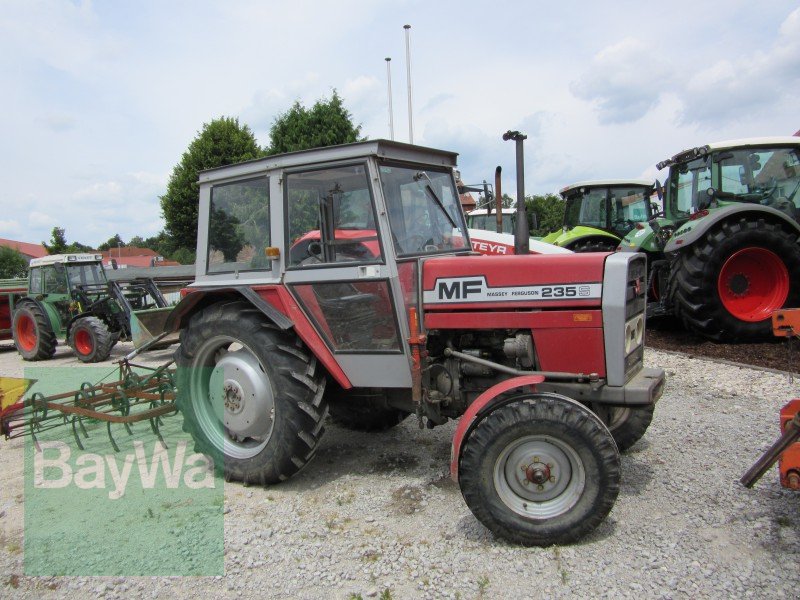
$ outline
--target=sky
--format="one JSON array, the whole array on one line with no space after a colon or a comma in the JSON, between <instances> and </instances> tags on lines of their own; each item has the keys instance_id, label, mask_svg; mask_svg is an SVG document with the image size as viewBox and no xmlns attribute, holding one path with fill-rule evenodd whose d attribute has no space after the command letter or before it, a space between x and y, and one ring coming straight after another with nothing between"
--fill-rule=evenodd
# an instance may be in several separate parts
<instances>
[{"instance_id":1,"label":"sky","mask_svg":"<svg viewBox=\"0 0 800 600\"><path fill-rule=\"evenodd\" d=\"M405 38L403 25L410 24L414 143L459 152L459 168L466 184L493 181L495 166L503 166L503 191L515 195L515 143L501 141L505 130L525 132L525 193L551 193L570 183L589 179L661 177L654 164L680 150L715 141L770 135L790 135L800 129L800 8L795 0L721 0L656 2L412 0L335 0L124 1L0 0L0 237L32 242L47 240L54 225L65 228L67 240L96 246L118 232L124 238L154 235L164 227L159 202L173 169L205 122L232 115L251 128L260 144L267 145L272 121L296 100L308 106L337 90L365 137L390 138L386 57L391 57L395 140L409 141Z\"/></svg>"}]
</instances>

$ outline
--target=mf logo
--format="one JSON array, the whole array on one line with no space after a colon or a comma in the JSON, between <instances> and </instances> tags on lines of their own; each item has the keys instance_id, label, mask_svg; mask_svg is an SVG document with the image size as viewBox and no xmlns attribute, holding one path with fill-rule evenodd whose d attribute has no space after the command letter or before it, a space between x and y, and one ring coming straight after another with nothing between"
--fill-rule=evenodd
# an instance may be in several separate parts
<instances>
[{"instance_id":1,"label":"mf logo","mask_svg":"<svg viewBox=\"0 0 800 600\"><path fill-rule=\"evenodd\" d=\"M482 293L484 281L483 278L474 278L476 279L442 280L437 281L437 297L441 300L451 300L468 299L470 295L478 295Z\"/></svg>"}]
</instances>

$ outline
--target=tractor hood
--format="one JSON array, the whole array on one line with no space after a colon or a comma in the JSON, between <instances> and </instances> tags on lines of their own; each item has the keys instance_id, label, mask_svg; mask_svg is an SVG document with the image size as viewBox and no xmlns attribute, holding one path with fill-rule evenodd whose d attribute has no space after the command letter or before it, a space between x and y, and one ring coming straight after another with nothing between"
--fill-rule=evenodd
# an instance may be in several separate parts
<instances>
[{"instance_id":1,"label":"tractor hood","mask_svg":"<svg viewBox=\"0 0 800 600\"><path fill-rule=\"evenodd\" d=\"M604 265L608 252L559 255L467 256L454 256L426 259L423 264L423 302L426 310L465 308L534 308L541 309L562 307L567 303L571 306L588 307L601 305Z\"/></svg>"}]
</instances>

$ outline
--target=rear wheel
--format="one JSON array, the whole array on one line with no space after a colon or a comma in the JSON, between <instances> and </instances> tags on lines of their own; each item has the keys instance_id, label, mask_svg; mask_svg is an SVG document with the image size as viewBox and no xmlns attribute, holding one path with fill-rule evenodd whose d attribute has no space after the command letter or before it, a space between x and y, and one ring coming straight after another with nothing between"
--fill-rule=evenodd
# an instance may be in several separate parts
<instances>
[{"instance_id":1,"label":"rear wheel","mask_svg":"<svg viewBox=\"0 0 800 600\"><path fill-rule=\"evenodd\" d=\"M689 248L682 250L673 263L669 289L675 311L687 328L715 341L746 342L765 340L772 338L771 313L784 306L796 306L800 297L800 253L796 236L777 225L760 220L755 221L742 218L737 221L725 223Z\"/></svg>"},{"instance_id":2,"label":"rear wheel","mask_svg":"<svg viewBox=\"0 0 800 600\"><path fill-rule=\"evenodd\" d=\"M117 340L116 336L110 333L105 323L97 317L89 316L77 319L71 327L68 342L80 360L86 363L99 362L107 359Z\"/></svg>"},{"instance_id":3,"label":"rear wheel","mask_svg":"<svg viewBox=\"0 0 800 600\"><path fill-rule=\"evenodd\" d=\"M579 240L573 245L569 247L570 250L581 253L586 252L610 252L615 250L618 244L610 240L604 239L589 239L585 240Z\"/></svg>"},{"instance_id":4,"label":"rear wheel","mask_svg":"<svg viewBox=\"0 0 800 600\"><path fill-rule=\"evenodd\" d=\"M181 334L181 344L175 354L178 368L178 390L177 405L184 417L184 430L193 436L197 451L212 456L216 469L228 479L265 485L285 480L303 467L313 456L324 430L327 403L324 398L325 379L317 368L317 362L294 333L280 330L247 302L212 305L193 316L188 326Z\"/></svg>"},{"instance_id":5,"label":"rear wheel","mask_svg":"<svg viewBox=\"0 0 800 600\"><path fill-rule=\"evenodd\" d=\"M15 345L20 355L26 360L33 361L50 359L54 355L57 343L55 334L48 317L37 305L29 301L24 303L16 309L13 316L12 331Z\"/></svg>"},{"instance_id":6,"label":"rear wheel","mask_svg":"<svg viewBox=\"0 0 800 600\"><path fill-rule=\"evenodd\" d=\"M466 502L476 518L497 536L525 545L548 545L574 542L593 530L611 510L619 491L620 475L620 457L613 438L599 418L585 407L565 397L554 394L525 395L493 410L481 420L465 440L459 466L459 482Z\"/></svg>"}]
</instances>

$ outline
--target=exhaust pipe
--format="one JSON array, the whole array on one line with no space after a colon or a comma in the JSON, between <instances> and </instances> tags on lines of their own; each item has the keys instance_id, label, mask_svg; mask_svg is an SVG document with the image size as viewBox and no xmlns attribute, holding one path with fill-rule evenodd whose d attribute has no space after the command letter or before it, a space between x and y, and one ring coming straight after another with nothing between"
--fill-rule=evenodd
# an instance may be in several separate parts
<instances>
[{"instance_id":1,"label":"exhaust pipe","mask_svg":"<svg viewBox=\"0 0 800 600\"><path fill-rule=\"evenodd\" d=\"M496 216L496 229L497 233L502 233L502 202L501 179L502 166L497 166L495 172L495 194Z\"/></svg>"},{"instance_id":2,"label":"exhaust pipe","mask_svg":"<svg viewBox=\"0 0 800 600\"><path fill-rule=\"evenodd\" d=\"M517 203L515 237L515 254L529 254L529 233L527 214L525 206L524 183L524 164L523 141L528 137L518 131L514 131L509 130L503 136L503 141L514 140L516 143L516 160L517 182Z\"/></svg>"}]
</instances>

